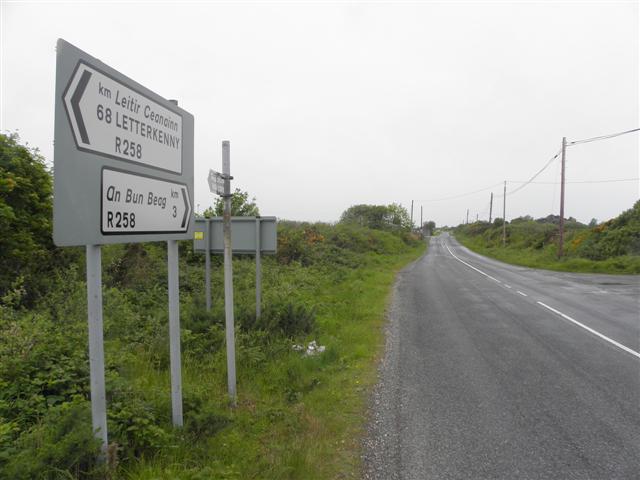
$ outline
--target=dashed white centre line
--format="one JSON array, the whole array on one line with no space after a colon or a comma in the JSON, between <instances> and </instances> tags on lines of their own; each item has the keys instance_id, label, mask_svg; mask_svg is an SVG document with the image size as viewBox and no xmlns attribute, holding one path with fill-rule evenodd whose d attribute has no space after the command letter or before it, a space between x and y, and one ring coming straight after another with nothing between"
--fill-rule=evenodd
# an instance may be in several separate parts
<instances>
[{"instance_id":1,"label":"dashed white centre line","mask_svg":"<svg viewBox=\"0 0 640 480\"><path fill-rule=\"evenodd\" d=\"M449 249L448 245L445 244L445 246L451 255L457 260L470 268L487 277L491 279L500 284L502 283L501 281L484 272L464 261L459 258Z\"/></svg>"},{"instance_id":2,"label":"dashed white centre line","mask_svg":"<svg viewBox=\"0 0 640 480\"><path fill-rule=\"evenodd\" d=\"M580 327L604 340L621 349L626 352L631 354L640 359L640 353L633 350L617 342L589 327L581 323L567 315L543 303L544 302L537 301L538 304L544 307Z\"/></svg>"},{"instance_id":3,"label":"dashed white centre line","mask_svg":"<svg viewBox=\"0 0 640 480\"><path fill-rule=\"evenodd\" d=\"M640 353L633 350L581 323L567 315L542 302L538 301L536 303L569 321L589 332L606 341L626 352L640 359ZM512 287L491 276L466 262L457 257L443 241L443 244L454 258L470 268L500 284L502 284L507 288L512 288ZM517 293L525 297L529 296L525 293L517 290Z\"/></svg>"}]
</instances>

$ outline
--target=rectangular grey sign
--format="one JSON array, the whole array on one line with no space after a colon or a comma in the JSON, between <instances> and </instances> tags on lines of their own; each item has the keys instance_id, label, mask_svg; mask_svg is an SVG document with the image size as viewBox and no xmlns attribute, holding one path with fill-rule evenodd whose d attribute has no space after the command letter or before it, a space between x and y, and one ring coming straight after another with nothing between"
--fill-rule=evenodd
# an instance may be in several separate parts
<instances>
[{"instance_id":1,"label":"rectangular grey sign","mask_svg":"<svg viewBox=\"0 0 640 480\"><path fill-rule=\"evenodd\" d=\"M191 239L193 235L193 195L194 119L191 114L60 38L57 44L54 167L54 242L60 246Z\"/></svg>"},{"instance_id":2,"label":"rectangular grey sign","mask_svg":"<svg viewBox=\"0 0 640 480\"><path fill-rule=\"evenodd\" d=\"M256 254L256 217L232 217L231 226L232 250L234 254ZM209 240L210 252L222 254L224 250L223 223L222 216L208 219L197 218L195 222L194 243L194 251L205 252L207 221L211 222L211 236ZM260 240L261 254L275 254L277 250L277 226L276 217L260 217Z\"/></svg>"}]
</instances>

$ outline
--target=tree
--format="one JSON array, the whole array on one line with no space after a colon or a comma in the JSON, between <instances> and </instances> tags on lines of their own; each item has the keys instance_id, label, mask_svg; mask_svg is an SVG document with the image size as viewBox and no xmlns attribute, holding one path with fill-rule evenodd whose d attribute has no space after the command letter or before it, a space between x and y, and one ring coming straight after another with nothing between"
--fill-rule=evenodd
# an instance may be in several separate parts
<instances>
[{"instance_id":1,"label":"tree","mask_svg":"<svg viewBox=\"0 0 640 480\"><path fill-rule=\"evenodd\" d=\"M393 203L389 205L388 204L387 208L389 212L389 220L391 224L398 228L410 230L413 228L410 215L407 209L398 204Z\"/></svg>"},{"instance_id":2,"label":"tree","mask_svg":"<svg viewBox=\"0 0 640 480\"><path fill-rule=\"evenodd\" d=\"M249 196L248 192L244 192L237 188L236 188L231 198L231 216L260 216L258 205L257 207L255 196L249 202ZM203 216L207 218L223 216L224 210L224 200L222 197L218 197L215 202L214 206L208 208L203 212Z\"/></svg>"},{"instance_id":3,"label":"tree","mask_svg":"<svg viewBox=\"0 0 640 480\"><path fill-rule=\"evenodd\" d=\"M355 223L361 226L365 226L376 229L385 229L388 225L388 211L387 207L378 205L367 205L362 204L358 205L355 205L344 211L339 222L346 223Z\"/></svg>"},{"instance_id":4,"label":"tree","mask_svg":"<svg viewBox=\"0 0 640 480\"><path fill-rule=\"evenodd\" d=\"M385 230L392 230L396 229L411 230L411 222L409 214L405 208L397 204L383 205L373 205L359 204L349 208L342 213L340 220L341 223L355 223L369 228Z\"/></svg>"},{"instance_id":5,"label":"tree","mask_svg":"<svg viewBox=\"0 0 640 480\"><path fill-rule=\"evenodd\" d=\"M42 156L35 149L31 149L19 144L18 134L0 135L0 233L0 297L4 296L10 289L17 287L21 280L28 295L32 296L37 287L44 279L43 272L48 268L54 246L52 240L52 179Z\"/></svg>"}]
</instances>

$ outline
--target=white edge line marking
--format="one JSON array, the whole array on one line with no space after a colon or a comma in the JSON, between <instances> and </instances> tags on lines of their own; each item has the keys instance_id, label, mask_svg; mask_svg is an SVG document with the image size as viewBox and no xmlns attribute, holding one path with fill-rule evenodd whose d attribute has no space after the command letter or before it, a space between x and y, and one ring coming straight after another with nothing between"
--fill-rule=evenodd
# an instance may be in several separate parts
<instances>
[{"instance_id":1,"label":"white edge line marking","mask_svg":"<svg viewBox=\"0 0 640 480\"><path fill-rule=\"evenodd\" d=\"M510 285L504 284L505 287L511 289L512 287Z\"/></svg>"},{"instance_id":2,"label":"white edge line marking","mask_svg":"<svg viewBox=\"0 0 640 480\"><path fill-rule=\"evenodd\" d=\"M470 268L487 277L493 280L498 283L502 283L501 281L489 275L475 267L457 257L449 248L446 244L444 245L452 256L457 260Z\"/></svg>"},{"instance_id":3,"label":"white edge line marking","mask_svg":"<svg viewBox=\"0 0 640 480\"><path fill-rule=\"evenodd\" d=\"M640 358L640 353L637 352L609 338L604 335L581 323L572 318L565 314L537 300L537 303L567 320L608 342L630 354L634 355L635 357Z\"/></svg>"},{"instance_id":4,"label":"white edge line marking","mask_svg":"<svg viewBox=\"0 0 640 480\"><path fill-rule=\"evenodd\" d=\"M517 289L517 293L525 297L529 296L528 295L518 290Z\"/></svg>"}]
</instances>

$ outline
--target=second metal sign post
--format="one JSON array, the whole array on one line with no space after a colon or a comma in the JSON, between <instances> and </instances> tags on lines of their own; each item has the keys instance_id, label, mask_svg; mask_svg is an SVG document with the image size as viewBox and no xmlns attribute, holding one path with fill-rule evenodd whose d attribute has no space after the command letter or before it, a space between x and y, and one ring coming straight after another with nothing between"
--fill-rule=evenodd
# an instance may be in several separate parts
<instances>
[{"instance_id":1,"label":"second metal sign post","mask_svg":"<svg viewBox=\"0 0 640 480\"><path fill-rule=\"evenodd\" d=\"M231 178L230 171L230 141L222 141L222 155L224 186L224 210L223 214L224 230L224 280L225 302L225 320L227 352L228 384L228 391L233 405L235 406L237 397L236 386L235 340L234 317L233 282L232 261L231 222L231 191L230 182Z\"/></svg>"}]
</instances>

